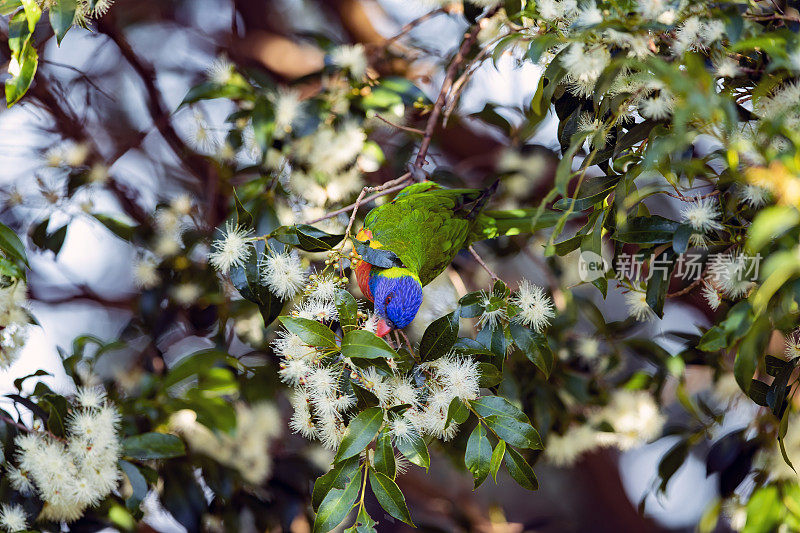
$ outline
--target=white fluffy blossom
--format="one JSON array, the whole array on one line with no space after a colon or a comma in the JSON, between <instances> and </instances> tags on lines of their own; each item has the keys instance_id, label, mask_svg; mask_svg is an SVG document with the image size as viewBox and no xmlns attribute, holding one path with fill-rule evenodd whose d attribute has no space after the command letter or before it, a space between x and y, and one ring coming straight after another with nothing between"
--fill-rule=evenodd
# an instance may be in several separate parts
<instances>
[{"instance_id":1,"label":"white fluffy blossom","mask_svg":"<svg viewBox=\"0 0 800 533\"><path fill-rule=\"evenodd\" d=\"M734 78L741 73L738 62L729 57L724 57L714 62L715 74L719 77Z\"/></svg>"},{"instance_id":2,"label":"white fluffy blossom","mask_svg":"<svg viewBox=\"0 0 800 533\"><path fill-rule=\"evenodd\" d=\"M600 343L596 338L583 336L578 339L576 346L576 352L581 358L587 361L594 361L600 356Z\"/></svg>"},{"instance_id":3,"label":"white fluffy blossom","mask_svg":"<svg viewBox=\"0 0 800 533\"><path fill-rule=\"evenodd\" d=\"M702 294L711 309L714 310L718 309L722 301L722 298L717 288L707 281L704 281L702 290Z\"/></svg>"},{"instance_id":4,"label":"white fluffy blossom","mask_svg":"<svg viewBox=\"0 0 800 533\"><path fill-rule=\"evenodd\" d=\"M764 206L767 202L770 196L770 191L764 187L751 184L745 184L738 188L737 189L737 195L742 203L755 208Z\"/></svg>"},{"instance_id":5,"label":"white fluffy blossom","mask_svg":"<svg viewBox=\"0 0 800 533\"><path fill-rule=\"evenodd\" d=\"M115 407L103 401L102 406L95 408L76 407L66 419L68 436L65 441L56 440L45 434L35 433L21 435L16 438L18 468L13 475L12 484L21 488L35 489L41 499L45 502L40 517L47 520L71 522L80 518L87 507L98 505L117 485L120 475L117 464L120 456L121 448L117 432L120 416Z\"/></svg>"},{"instance_id":6,"label":"white fluffy blossom","mask_svg":"<svg viewBox=\"0 0 800 533\"><path fill-rule=\"evenodd\" d=\"M602 46L595 46L588 49L583 43L573 43L563 55L561 60L562 64L567 71L571 79L581 82L589 82L594 83L599 77L610 61L610 55L607 49Z\"/></svg>"},{"instance_id":7,"label":"white fluffy blossom","mask_svg":"<svg viewBox=\"0 0 800 533\"><path fill-rule=\"evenodd\" d=\"M390 433L396 443L403 443L407 441L415 439L418 435L416 429L410 421L405 416L398 416L393 418L390 424Z\"/></svg>"},{"instance_id":8,"label":"white fluffy blossom","mask_svg":"<svg viewBox=\"0 0 800 533\"><path fill-rule=\"evenodd\" d=\"M361 43L354 45L342 45L335 48L331 51L330 56L331 62L340 68L348 70L355 80L363 78L366 73L368 65L367 59L364 47Z\"/></svg>"},{"instance_id":9,"label":"white fluffy blossom","mask_svg":"<svg viewBox=\"0 0 800 533\"><path fill-rule=\"evenodd\" d=\"M478 322L478 326L482 328L487 327L493 329L499 324L503 323L507 318L507 305L506 301L499 298L493 297L488 294L483 294L481 302L483 309Z\"/></svg>"},{"instance_id":10,"label":"white fluffy blossom","mask_svg":"<svg viewBox=\"0 0 800 533\"><path fill-rule=\"evenodd\" d=\"M334 320L338 317L338 312L333 301L327 300L307 299L295 307L292 312L292 315L302 318L319 321L327 321Z\"/></svg>"},{"instance_id":11,"label":"white fluffy blossom","mask_svg":"<svg viewBox=\"0 0 800 533\"><path fill-rule=\"evenodd\" d=\"M794 331L786 337L785 344L785 354L787 358L791 360L796 359L800 356L800 329Z\"/></svg>"},{"instance_id":12,"label":"white fluffy blossom","mask_svg":"<svg viewBox=\"0 0 800 533\"><path fill-rule=\"evenodd\" d=\"M334 274L329 273L318 276L312 276L311 287L309 293L309 297L316 300L325 301L334 301L341 284L339 280Z\"/></svg>"},{"instance_id":13,"label":"white fluffy blossom","mask_svg":"<svg viewBox=\"0 0 800 533\"><path fill-rule=\"evenodd\" d=\"M655 318L655 314L646 300L646 293L638 290L631 290L624 295L629 315L639 321L647 321Z\"/></svg>"},{"instance_id":14,"label":"white fluffy blossom","mask_svg":"<svg viewBox=\"0 0 800 533\"><path fill-rule=\"evenodd\" d=\"M281 136L285 133L291 132L292 128L302 111L303 104L298 90L281 88L271 96L274 112L276 133Z\"/></svg>"},{"instance_id":15,"label":"white fluffy blossom","mask_svg":"<svg viewBox=\"0 0 800 533\"><path fill-rule=\"evenodd\" d=\"M30 319L25 308L27 301L26 294L28 290L24 281L18 280L7 286L0 288L0 371L8 368L16 361L28 335Z\"/></svg>"},{"instance_id":16,"label":"white fluffy blossom","mask_svg":"<svg viewBox=\"0 0 800 533\"><path fill-rule=\"evenodd\" d=\"M693 229L702 233L706 233L712 230L717 230L722 229L722 225L719 223L720 213L717 203L714 198L697 199L684 205L681 210L682 221L690 224Z\"/></svg>"},{"instance_id":17,"label":"white fluffy blossom","mask_svg":"<svg viewBox=\"0 0 800 533\"><path fill-rule=\"evenodd\" d=\"M235 66L227 57L221 56L214 59L206 71L206 76L209 81L218 85L227 85L231 80L235 71Z\"/></svg>"},{"instance_id":18,"label":"white fluffy blossom","mask_svg":"<svg viewBox=\"0 0 800 533\"><path fill-rule=\"evenodd\" d=\"M250 231L244 228L238 226L231 221L228 221L220 239L215 240L212 244L213 251L209 255L209 260L212 266L221 273L228 273L230 268L243 266L253 251L253 246L249 239Z\"/></svg>"},{"instance_id":19,"label":"white fluffy blossom","mask_svg":"<svg viewBox=\"0 0 800 533\"><path fill-rule=\"evenodd\" d=\"M10 533L20 531L27 530L28 526L27 522L28 518L23 508L18 504L3 504L0 507L0 528Z\"/></svg>"},{"instance_id":20,"label":"white fluffy blossom","mask_svg":"<svg viewBox=\"0 0 800 533\"><path fill-rule=\"evenodd\" d=\"M262 272L262 277L263 281L275 295L284 300L292 298L303 286L305 282L306 276L304 269L302 268L299 256L295 253L273 253L267 255L264 261Z\"/></svg>"},{"instance_id":21,"label":"white fluffy blossom","mask_svg":"<svg viewBox=\"0 0 800 533\"><path fill-rule=\"evenodd\" d=\"M436 370L444 390L448 392L453 398L457 397L466 400L471 400L476 399L479 395L479 380L480 374L477 363L474 359L467 357L463 357L450 354L436 361Z\"/></svg>"},{"instance_id":22,"label":"white fluffy blossom","mask_svg":"<svg viewBox=\"0 0 800 533\"><path fill-rule=\"evenodd\" d=\"M600 446L597 437L598 432L588 425L577 425L569 428L563 435L559 435L553 432L549 433L545 448L544 455L547 460L554 465L559 466L572 466L580 456L585 453Z\"/></svg>"},{"instance_id":23,"label":"white fluffy blossom","mask_svg":"<svg viewBox=\"0 0 800 533\"><path fill-rule=\"evenodd\" d=\"M517 291L511 299L511 303L519 307L520 311L514 318L514 320L530 327L537 332L541 332L550 324L550 320L554 317L554 309L552 300L544 291L544 289L531 283L524 278L520 283Z\"/></svg>"},{"instance_id":24,"label":"white fluffy blossom","mask_svg":"<svg viewBox=\"0 0 800 533\"><path fill-rule=\"evenodd\" d=\"M598 442L625 450L650 442L660 436L665 422L666 418L660 411L651 394L645 391L631 391L622 389L614 392L609 403L591 417L591 421L595 424L606 422L614 428L614 432L598 432Z\"/></svg>"},{"instance_id":25,"label":"white fluffy blossom","mask_svg":"<svg viewBox=\"0 0 800 533\"><path fill-rule=\"evenodd\" d=\"M588 4L582 5L575 20L575 24L580 27L586 27L600 24L603 20L603 15L600 9L594 4L594 0L593 0Z\"/></svg>"},{"instance_id":26,"label":"white fluffy blossom","mask_svg":"<svg viewBox=\"0 0 800 533\"><path fill-rule=\"evenodd\" d=\"M152 258L141 258L136 261L133 266L133 279L136 286L142 289L150 289L156 286L160 283L161 279L157 269L157 264Z\"/></svg>"},{"instance_id":27,"label":"white fluffy blossom","mask_svg":"<svg viewBox=\"0 0 800 533\"><path fill-rule=\"evenodd\" d=\"M282 423L279 413L272 403L264 401L251 405L236 403L236 425L234 430L230 432L213 431L196 420L196 413L190 410L183 410L176 413L170 419L171 428L182 435L191 449L237 471L246 482L258 485L268 478L272 468L272 460L269 450L270 443L282 434Z\"/></svg>"},{"instance_id":28,"label":"white fluffy blossom","mask_svg":"<svg viewBox=\"0 0 800 533\"><path fill-rule=\"evenodd\" d=\"M671 115L674 105L674 100L667 90L661 90L659 95L643 99L639 104L639 112L643 117L657 120L666 119Z\"/></svg>"},{"instance_id":29,"label":"white fluffy blossom","mask_svg":"<svg viewBox=\"0 0 800 533\"><path fill-rule=\"evenodd\" d=\"M101 387L80 387L76 394L76 400L80 406L89 409L99 409L104 406L107 398L106 393Z\"/></svg>"},{"instance_id":30,"label":"white fluffy blossom","mask_svg":"<svg viewBox=\"0 0 800 533\"><path fill-rule=\"evenodd\" d=\"M734 298L738 298L743 296L749 292L753 285L752 281L748 279L749 270L753 266L748 263L748 258L742 254L738 253L724 254L726 255L719 254L712 257L712 261L709 265L709 274L717 286L729 297Z\"/></svg>"}]
</instances>

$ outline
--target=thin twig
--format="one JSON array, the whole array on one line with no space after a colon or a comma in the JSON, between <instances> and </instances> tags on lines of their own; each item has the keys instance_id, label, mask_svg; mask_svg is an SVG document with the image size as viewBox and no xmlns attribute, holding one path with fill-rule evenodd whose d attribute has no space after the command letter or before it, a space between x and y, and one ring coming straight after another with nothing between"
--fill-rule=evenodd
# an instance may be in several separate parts
<instances>
[{"instance_id":1,"label":"thin twig","mask_svg":"<svg viewBox=\"0 0 800 533\"><path fill-rule=\"evenodd\" d=\"M405 35L424 22L438 15L448 13L444 8L439 8L417 18L404 25L395 35L389 38L384 42L383 46L387 47Z\"/></svg>"},{"instance_id":2,"label":"thin twig","mask_svg":"<svg viewBox=\"0 0 800 533\"><path fill-rule=\"evenodd\" d=\"M361 203L368 203L377 198L391 193L404 188L406 183L410 177L410 173L406 173L398 178L385 183L378 187L364 187L361 192L356 202L338 210L331 212L323 216L306 223L313 224L324 220L329 219L352 210L356 212ZM363 198L362 194L374 191L381 191L368 197ZM352 227L352 224L348 224L348 229ZM351 220L355 217L351 216Z\"/></svg>"},{"instance_id":3,"label":"thin twig","mask_svg":"<svg viewBox=\"0 0 800 533\"><path fill-rule=\"evenodd\" d=\"M56 440L64 442L66 440L60 437L59 437L47 430L41 431L34 429L28 427L16 421L5 415L0 414L0 420L1 420L19 429L28 433L43 433Z\"/></svg>"},{"instance_id":4,"label":"thin twig","mask_svg":"<svg viewBox=\"0 0 800 533\"><path fill-rule=\"evenodd\" d=\"M313 224L352 210L344 238L341 245L343 247L349 236L359 207L362 204L400 189L409 181L419 173L425 163L426 157L432 141L433 134L442 111L442 107L446 101L459 67L475 42L480 29L480 24L475 24L465 37L456 56L446 70L445 78L434 106L428 118L418 152L412 167L412 172L405 174L378 187L364 187L355 202L348 206L311 221L307 224ZM500 7L496 7L487 13L487 17L493 15ZM371 192L379 193L366 198L366 194Z\"/></svg>"},{"instance_id":5,"label":"thin twig","mask_svg":"<svg viewBox=\"0 0 800 533\"><path fill-rule=\"evenodd\" d=\"M441 89L427 122L424 136L415 160L414 166L420 170L424 164L428 150L432 141L432 137L441 113L444 104L451 89L459 67L476 41L481 28L479 23L476 23L466 35L459 49L457 54L446 70L446 74ZM486 17L492 16L500 6L494 8L487 13Z\"/></svg>"},{"instance_id":6,"label":"thin twig","mask_svg":"<svg viewBox=\"0 0 800 533\"><path fill-rule=\"evenodd\" d=\"M673 194L668 191L662 191L667 195L674 198L678 199L682 201L694 201L704 199L718 195L720 193L719 189L706 194L698 196L688 197L684 195L680 196Z\"/></svg>"},{"instance_id":7,"label":"thin twig","mask_svg":"<svg viewBox=\"0 0 800 533\"><path fill-rule=\"evenodd\" d=\"M397 129L411 133L420 135L424 135L425 133L424 131L416 128L409 127L394 123L385 118L379 114L376 114L376 117L383 122Z\"/></svg>"},{"instance_id":8,"label":"thin twig","mask_svg":"<svg viewBox=\"0 0 800 533\"><path fill-rule=\"evenodd\" d=\"M483 267L485 271L489 274L493 281L499 280L499 278L493 271L484 261L476 251L472 245L467 248L479 264Z\"/></svg>"}]
</instances>

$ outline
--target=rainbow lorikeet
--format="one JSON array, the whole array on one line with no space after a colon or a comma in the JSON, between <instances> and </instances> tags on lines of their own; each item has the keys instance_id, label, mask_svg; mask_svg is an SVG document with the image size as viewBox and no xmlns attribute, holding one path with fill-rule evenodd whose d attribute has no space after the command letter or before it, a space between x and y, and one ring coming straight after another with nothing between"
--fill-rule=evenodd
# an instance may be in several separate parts
<instances>
[{"instance_id":1,"label":"rainbow lorikeet","mask_svg":"<svg viewBox=\"0 0 800 533\"><path fill-rule=\"evenodd\" d=\"M476 241L531 230L532 210L484 211L485 204L497 188L497 182L487 189L446 189L433 182L426 181L405 187L392 201L373 209L367 214L363 227L356 236L357 250L361 257L355 269L356 279L363 294L372 301L379 320L377 332L381 337L393 329L403 329L414 319L423 299L422 288L446 269L458 252Z\"/></svg>"}]
</instances>

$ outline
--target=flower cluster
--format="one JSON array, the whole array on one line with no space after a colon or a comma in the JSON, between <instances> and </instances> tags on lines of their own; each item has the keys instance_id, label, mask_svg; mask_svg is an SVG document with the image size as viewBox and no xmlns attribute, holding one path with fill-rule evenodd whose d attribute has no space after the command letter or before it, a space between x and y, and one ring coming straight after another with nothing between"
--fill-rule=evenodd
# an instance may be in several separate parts
<instances>
[{"instance_id":1,"label":"flower cluster","mask_svg":"<svg viewBox=\"0 0 800 533\"><path fill-rule=\"evenodd\" d=\"M621 450L627 450L641 445L660 437L666 418L660 411L651 394L645 391L616 390L612 395L608 404L590 414L585 424L571 426L561 435L550 433L544 455L554 464L567 466L573 464L582 454L600 447L615 447Z\"/></svg>"},{"instance_id":2,"label":"flower cluster","mask_svg":"<svg viewBox=\"0 0 800 533\"><path fill-rule=\"evenodd\" d=\"M448 420L448 409L453 399L472 400L480 397L478 364L471 358L454 353L417 365L412 371L392 358L385 359L387 367L373 366L365 367L349 357L342 355L332 356L324 351L306 344L297 334L282 330L273 344L274 352L281 357L280 378L295 389L291 399L294 412L289 425L292 430L310 439L319 439L326 448L336 450L347 427L346 421L355 415L356 387L373 396L384 409L399 408L384 421L394 440L401 443L410 439L427 436L448 440L458 432L458 424ZM302 298L291 315L321 322L330 322L338 318L334 300L343 280L328 273L312 276ZM358 329L374 333L378 321L374 315L358 311Z\"/></svg>"},{"instance_id":3,"label":"flower cluster","mask_svg":"<svg viewBox=\"0 0 800 533\"><path fill-rule=\"evenodd\" d=\"M524 279L519 282L518 290L511 294L501 295L484 291L480 293L481 312L478 323L479 327L488 327L493 329L499 325L504 325L510 321L530 328L537 333L542 333L550 324L555 315L553 301L546 293L543 288Z\"/></svg>"},{"instance_id":4,"label":"flower cluster","mask_svg":"<svg viewBox=\"0 0 800 533\"><path fill-rule=\"evenodd\" d=\"M28 313L25 307L27 300L26 293L27 289L26 282L17 279L7 286L0 288L0 370L7 369L17 360L19 353L27 338L30 320Z\"/></svg>"},{"instance_id":5,"label":"flower cluster","mask_svg":"<svg viewBox=\"0 0 800 533\"><path fill-rule=\"evenodd\" d=\"M81 389L76 399L77 404L66 420L68 435L64 440L47 433L36 431L18 436L15 441L17 466L9 466L8 478L14 489L25 495L37 495L45 503L39 518L47 520L72 522L80 518L88 507L97 505L116 487L121 475L117 466L121 450L117 430L121 418L115 406L107 402L103 391L95 389Z\"/></svg>"},{"instance_id":6,"label":"flower cluster","mask_svg":"<svg viewBox=\"0 0 800 533\"><path fill-rule=\"evenodd\" d=\"M197 421L196 412L186 409L173 414L170 420L170 428L182 436L193 451L207 456L222 464L237 470L245 481L252 484L261 484L269 477L272 467L272 460L269 450L269 443L281 435L283 423L277 410L273 404L268 402L261 402L251 406L241 403L236 404L236 427L232 432L214 431Z\"/></svg>"}]
</instances>

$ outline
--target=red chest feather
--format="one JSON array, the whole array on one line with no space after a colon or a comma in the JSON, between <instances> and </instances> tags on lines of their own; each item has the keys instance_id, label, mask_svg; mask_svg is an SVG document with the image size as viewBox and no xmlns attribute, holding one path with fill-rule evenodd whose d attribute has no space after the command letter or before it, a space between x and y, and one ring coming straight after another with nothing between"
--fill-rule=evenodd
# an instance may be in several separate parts
<instances>
[{"instance_id":1,"label":"red chest feather","mask_svg":"<svg viewBox=\"0 0 800 533\"><path fill-rule=\"evenodd\" d=\"M373 301L373 297L369 285L369 279L372 266L369 262L363 261L359 261L355 269L356 280L362 293L371 301Z\"/></svg>"}]
</instances>

